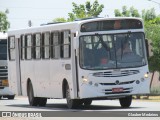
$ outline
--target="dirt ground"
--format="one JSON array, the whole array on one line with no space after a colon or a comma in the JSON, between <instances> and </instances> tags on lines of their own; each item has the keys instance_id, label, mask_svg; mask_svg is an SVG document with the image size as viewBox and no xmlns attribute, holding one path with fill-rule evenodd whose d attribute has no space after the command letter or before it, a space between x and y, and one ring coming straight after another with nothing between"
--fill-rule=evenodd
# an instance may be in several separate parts
<instances>
[{"instance_id":1,"label":"dirt ground","mask_svg":"<svg viewBox=\"0 0 160 120\"><path fill-rule=\"evenodd\" d=\"M147 101L156 102L160 102L160 95L158 96L140 96L136 97L138 96L133 96L134 100L140 100Z\"/></svg>"}]
</instances>

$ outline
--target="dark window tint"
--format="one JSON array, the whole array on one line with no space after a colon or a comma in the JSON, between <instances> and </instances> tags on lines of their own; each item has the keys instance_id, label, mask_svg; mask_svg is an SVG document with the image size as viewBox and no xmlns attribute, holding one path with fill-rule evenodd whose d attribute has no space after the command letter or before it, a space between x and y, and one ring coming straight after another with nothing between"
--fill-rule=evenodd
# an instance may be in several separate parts
<instances>
[{"instance_id":1,"label":"dark window tint","mask_svg":"<svg viewBox=\"0 0 160 120\"><path fill-rule=\"evenodd\" d=\"M25 36L23 34L21 37L21 59L24 60L25 58Z\"/></svg>"},{"instance_id":2,"label":"dark window tint","mask_svg":"<svg viewBox=\"0 0 160 120\"><path fill-rule=\"evenodd\" d=\"M7 40L5 39L0 39L0 60L7 60Z\"/></svg>"},{"instance_id":3,"label":"dark window tint","mask_svg":"<svg viewBox=\"0 0 160 120\"><path fill-rule=\"evenodd\" d=\"M38 33L34 35L33 39L34 45L33 50L34 52L33 51L34 57L34 59L40 59L41 57L41 35L42 34Z\"/></svg>"},{"instance_id":4,"label":"dark window tint","mask_svg":"<svg viewBox=\"0 0 160 120\"><path fill-rule=\"evenodd\" d=\"M8 45L9 58L11 60L15 60L15 37L9 37L9 47Z\"/></svg>"},{"instance_id":5,"label":"dark window tint","mask_svg":"<svg viewBox=\"0 0 160 120\"><path fill-rule=\"evenodd\" d=\"M52 33L51 42L51 57L56 59L60 58L60 36L59 32L54 32Z\"/></svg>"},{"instance_id":6,"label":"dark window tint","mask_svg":"<svg viewBox=\"0 0 160 120\"><path fill-rule=\"evenodd\" d=\"M50 33L48 32L44 33L43 34L43 43L42 50L43 50L42 54L44 59L50 58Z\"/></svg>"},{"instance_id":7,"label":"dark window tint","mask_svg":"<svg viewBox=\"0 0 160 120\"><path fill-rule=\"evenodd\" d=\"M32 59L32 35L26 35L26 59Z\"/></svg>"},{"instance_id":8,"label":"dark window tint","mask_svg":"<svg viewBox=\"0 0 160 120\"><path fill-rule=\"evenodd\" d=\"M82 24L81 28L81 32L86 32L101 31L116 30L132 29L141 29L143 28L142 23L140 20L132 19L121 19L117 20L108 20L98 21L90 22Z\"/></svg>"},{"instance_id":9,"label":"dark window tint","mask_svg":"<svg viewBox=\"0 0 160 120\"><path fill-rule=\"evenodd\" d=\"M70 31L66 31L68 30L64 31L60 34L62 34L61 37L61 43L62 41L61 48L61 57L64 58L69 58L70 56Z\"/></svg>"}]
</instances>

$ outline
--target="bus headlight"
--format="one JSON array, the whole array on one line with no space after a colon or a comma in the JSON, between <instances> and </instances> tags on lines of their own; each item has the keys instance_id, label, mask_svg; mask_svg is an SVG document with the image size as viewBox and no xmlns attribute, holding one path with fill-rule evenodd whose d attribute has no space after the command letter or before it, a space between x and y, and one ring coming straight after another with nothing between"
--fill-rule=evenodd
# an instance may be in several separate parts
<instances>
[{"instance_id":1,"label":"bus headlight","mask_svg":"<svg viewBox=\"0 0 160 120\"><path fill-rule=\"evenodd\" d=\"M88 81L88 79L84 78L82 79L83 83L87 83Z\"/></svg>"},{"instance_id":2,"label":"bus headlight","mask_svg":"<svg viewBox=\"0 0 160 120\"><path fill-rule=\"evenodd\" d=\"M149 76L149 74L147 72L145 75L144 73L144 78L148 78Z\"/></svg>"}]
</instances>

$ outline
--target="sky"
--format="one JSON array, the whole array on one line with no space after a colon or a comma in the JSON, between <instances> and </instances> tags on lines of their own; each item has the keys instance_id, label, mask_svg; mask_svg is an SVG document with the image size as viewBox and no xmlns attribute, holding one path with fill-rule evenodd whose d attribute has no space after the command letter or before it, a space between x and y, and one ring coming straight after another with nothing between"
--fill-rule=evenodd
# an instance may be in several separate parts
<instances>
[{"instance_id":1,"label":"sky","mask_svg":"<svg viewBox=\"0 0 160 120\"><path fill-rule=\"evenodd\" d=\"M3 12L7 9L9 9L8 19L10 23L10 29L16 29L28 27L28 21L31 20L33 26L38 26L41 24L47 23L52 21L54 18L61 17L68 18L68 13L71 12L72 12L72 2L74 2L78 4L83 4L87 1L90 1L92 4L95 0L49 0L0 0L0 11L4 11ZM155 8L156 14L160 14L160 4L160 0L155 0L151 1L145 0L98 0L99 3L104 5L104 8L102 12L99 17L114 17L114 11L115 9L119 9L121 10L124 5L128 7L126 8L130 8L132 6L137 9L138 9L140 14L143 9L148 9ZM155 1L159 3L159 4L158 4L152 1Z\"/></svg>"}]
</instances>

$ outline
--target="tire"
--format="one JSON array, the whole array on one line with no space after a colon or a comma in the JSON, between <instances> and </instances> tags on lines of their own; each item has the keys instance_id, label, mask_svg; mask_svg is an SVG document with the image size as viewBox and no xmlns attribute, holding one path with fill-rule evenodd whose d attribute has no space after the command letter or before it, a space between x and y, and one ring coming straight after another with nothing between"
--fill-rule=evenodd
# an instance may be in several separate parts
<instances>
[{"instance_id":1,"label":"tire","mask_svg":"<svg viewBox=\"0 0 160 120\"><path fill-rule=\"evenodd\" d=\"M92 100L87 99L85 100L84 101L84 106L90 106L92 102Z\"/></svg>"},{"instance_id":2,"label":"tire","mask_svg":"<svg viewBox=\"0 0 160 120\"><path fill-rule=\"evenodd\" d=\"M67 84L66 86L66 96L67 106L70 110L71 109L79 107L77 106L80 105L79 101L75 99L71 99L70 94L69 86Z\"/></svg>"},{"instance_id":3,"label":"tire","mask_svg":"<svg viewBox=\"0 0 160 120\"><path fill-rule=\"evenodd\" d=\"M119 100L121 107L126 108L130 107L130 106L132 102L132 96L128 96L124 98L120 98Z\"/></svg>"},{"instance_id":4,"label":"tire","mask_svg":"<svg viewBox=\"0 0 160 120\"><path fill-rule=\"evenodd\" d=\"M11 96L7 96L8 99L13 100L15 96L13 95L9 95Z\"/></svg>"},{"instance_id":5,"label":"tire","mask_svg":"<svg viewBox=\"0 0 160 120\"><path fill-rule=\"evenodd\" d=\"M38 98L39 100L37 101L39 101L38 105L41 106L45 106L47 102L47 98Z\"/></svg>"},{"instance_id":6,"label":"tire","mask_svg":"<svg viewBox=\"0 0 160 120\"><path fill-rule=\"evenodd\" d=\"M3 96L0 96L0 100L2 97Z\"/></svg>"},{"instance_id":7,"label":"tire","mask_svg":"<svg viewBox=\"0 0 160 120\"><path fill-rule=\"evenodd\" d=\"M35 97L34 98L34 93L32 83L30 82L29 81L27 93L30 106L37 106L39 103L39 98Z\"/></svg>"}]
</instances>

